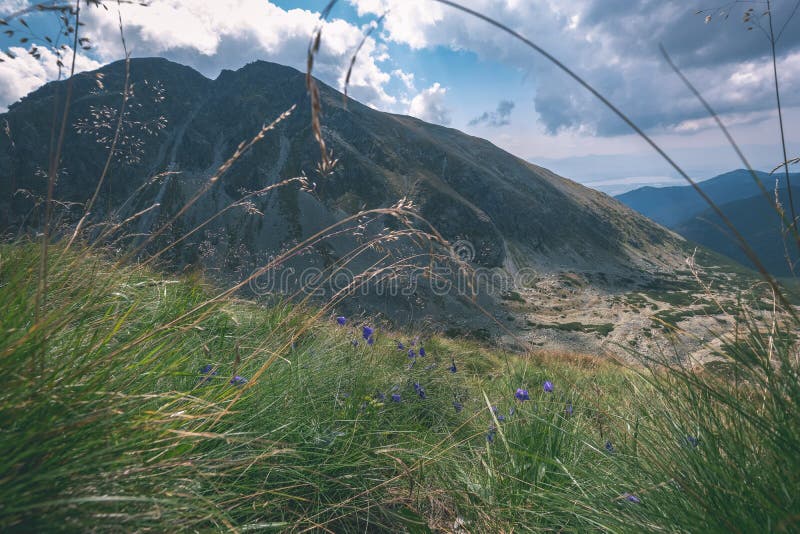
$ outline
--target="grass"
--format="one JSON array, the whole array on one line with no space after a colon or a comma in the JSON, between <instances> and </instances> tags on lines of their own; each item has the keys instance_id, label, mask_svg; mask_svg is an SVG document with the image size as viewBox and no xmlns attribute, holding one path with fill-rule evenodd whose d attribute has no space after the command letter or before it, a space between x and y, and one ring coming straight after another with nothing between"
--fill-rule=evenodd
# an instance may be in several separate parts
<instances>
[{"instance_id":1,"label":"grass","mask_svg":"<svg viewBox=\"0 0 800 534\"><path fill-rule=\"evenodd\" d=\"M558 323L535 323L528 321L528 325L539 328L546 328L569 332L594 333L603 337L608 336L614 329L613 323L587 324L578 322Z\"/></svg>"},{"instance_id":2,"label":"grass","mask_svg":"<svg viewBox=\"0 0 800 534\"><path fill-rule=\"evenodd\" d=\"M675 329L682 320L696 316L706 317L721 313L720 309L716 304L712 303L701 302L702 306L700 308L676 309L661 310L653 314L650 325L654 328L664 328Z\"/></svg>"},{"instance_id":3,"label":"grass","mask_svg":"<svg viewBox=\"0 0 800 534\"><path fill-rule=\"evenodd\" d=\"M369 319L352 320L342 327L320 310L279 302L266 309L230 296L215 298L219 291L199 278L174 278L143 267L117 266L100 254L49 244L47 216L42 244L19 243L0 246L0 421L0 528L4 531L317 531L338 532L515 531L706 532L797 531L800 527L800 371L794 334L798 322L784 316L767 328L745 308L735 313L746 335L722 346L716 364L692 369L680 358L644 362L644 367L627 367L581 355L537 353L510 357L475 341L437 337L421 339L429 355L413 360L396 347L398 338L408 345L410 334L378 328L374 344L367 344L360 332ZM500 23L446 0L438 0L496 26L549 59L608 106L691 183L690 179L658 146L595 89L532 42ZM683 307L693 288L678 281L642 288ZM330 163L320 134L323 168ZM565 328L609 327L568 323ZM321 132L317 109L311 127ZM55 162L49 172L51 186L58 168ZM312 102L319 97L309 77Z\"/></svg>"},{"instance_id":4,"label":"grass","mask_svg":"<svg viewBox=\"0 0 800 534\"><path fill-rule=\"evenodd\" d=\"M197 279L175 279L141 267L115 267L100 255L51 251L49 290L40 324L33 321L39 247L28 243L2 246L0 303L5 311L1 329L0 417L9 423L0 431L0 527L5 531L159 530L376 531L451 531L457 523L472 532L561 530L652 531L795 530L800 502L800 424L796 416L800 394L795 360L785 359L779 369L762 361L767 341L757 332L728 357L738 368L736 383L708 370L627 368L585 356L543 353L511 358L477 342L446 338L421 338L428 355L412 361L396 342L410 343L411 336L377 327L374 345L366 344L352 318L344 328L313 310L282 303L267 309L230 297L209 303L214 288ZM781 335L774 358L791 355L793 344ZM514 399L516 388L528 389L531 401ZM249 379L240 387L229 382L235 375ZM555 384L552 394L542 390L545 379Z\"/></svg>"}]
</instances>

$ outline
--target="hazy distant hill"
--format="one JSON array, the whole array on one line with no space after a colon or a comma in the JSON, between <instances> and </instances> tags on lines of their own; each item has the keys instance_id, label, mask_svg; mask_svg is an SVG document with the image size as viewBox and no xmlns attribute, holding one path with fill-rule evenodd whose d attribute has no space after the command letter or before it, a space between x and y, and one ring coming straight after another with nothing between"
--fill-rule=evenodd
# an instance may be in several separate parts
<instances>
[{"instance_id":1,"label":"hazy distant hill","mask_svg":"<svg viewBox=\"0 0 800 534\"><path fill-rule=\"evenodd\" d=\"M296 103L299 109L236 164L163 238L175 239L244 193L304 172L318 184L314 196L290 187L255 200L255 210L232 210L186 242L168 259L178 266L198 264L227 273L245 274L271 253L303 239L360 208L387 207L403 196L414 198L423 216L450 240L469 240L475 247L475 264L512 270L527 265L543 272L574 271L629 274L670 265L681 248L681 239L605 195L582 186L522 160L481 139L405 116L382 113L349 99L346 105L341 93L322 84L324 136L339 163L333 175L321 179L313 175L319 152L312 135L304 74L292 68L259 61L209 80L190 68L161 59L135 59L130 63L135 97L131 100L122 145L94 211L95 221L110 215L120 219L159 202L160 207L142 218L135 230L145 235L187 201L242 141L251 138L262 126ZM10 228L37 223L39 210L21 188L42 195L54 100L64 94L64 82L54 82L32 93L3 115L11 135L0 138L0 226ZM91 196L108 152L105 147L124 81L124 63L118 61L99 70L75 76L75 96L56 194L59 200L83 203ZM354 244L348 235L308 255L306 261L326 264L343 256ZM445 304L435 308L411 307L415 316L457 314ZM74 220L81 214L79 205L68 215ZM148 183L151 178L166 171L172 172Z\"/></svg>"},{"instance_id":2,"label":"hazy distant hill","mask_svg":"<svg viewBox=\"0 0 800 534\"><path fill-rule=\"evenodd\" d=\"M615 196L619 201L659 223L670 228L705 211L709 206L690 185L684 186L658 187L646 186ZM742 169L738 169L698 183L700 187L717 205L758 195L760 191L749 171ZM758 176L766 188L770 191L774 190L777 176L765 172L757 171ZM800 173L789 175L795 181L800 183ZM785 179L781 176L781 187L785 187Z\"/></svg>"}]
</instances>

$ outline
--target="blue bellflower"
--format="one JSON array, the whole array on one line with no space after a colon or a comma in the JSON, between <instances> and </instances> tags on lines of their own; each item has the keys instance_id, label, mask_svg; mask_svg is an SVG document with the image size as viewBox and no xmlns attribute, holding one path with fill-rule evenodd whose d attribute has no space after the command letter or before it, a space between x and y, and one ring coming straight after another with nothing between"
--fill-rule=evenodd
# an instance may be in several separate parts
<instances>
[{"instance_id":1,"label":"blue bellflower","mask_svg":"<svg viewBox=\"0 0 800 534\"><path fill-rule=\"evenodd\" d=\"M364 340L368 340L373 336L374 330L374 329L368 326L363 326L362 331L362 336Z\"/></svg>"},{"instance_id":2,"label":"blue bellflower","mask_svg":"<svg viewBox=\"0 0 800 534\"><path fill-rule=\"evenodd\" d=\"M207 364L201 368L200 373L204 375L215 376L217 375L217 371L215 370L213 365L209 364Z\"/></svg>"}]
</instances>

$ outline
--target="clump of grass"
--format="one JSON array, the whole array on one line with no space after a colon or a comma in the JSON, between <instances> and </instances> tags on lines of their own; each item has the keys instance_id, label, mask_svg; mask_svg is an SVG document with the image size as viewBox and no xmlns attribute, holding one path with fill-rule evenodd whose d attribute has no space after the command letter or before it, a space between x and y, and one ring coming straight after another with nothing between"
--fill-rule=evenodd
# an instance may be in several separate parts
<instances>
[{"instance_id":1,"label":"clump of grass","mask_svg":"<svg viewBox=\"0 0 800 534\"><path fill-rule=\"evenodd\" d=\"M618 531L681 530L717 531L732 527L794 530L800 487L800 424L794 415L800 403L795 342L781 330L766 334L758 329L722 354L737 370L731 377L662 360L649 369L624 368L596 358L543 354L512 358L475 342L446 338L419 339L409 359L407 335L375 329L368 344L360 322L319 319L316 310L286 303L264 308L230 297L209 301L209 289L199 280L167 278L146 268L115 266L97 254L51 253L49 293L40 323L32 322L40 248L29 243L2 247L0 303L3 307L0 417L11 422L0 434L2 472L0 524L4 530L166 529L170 528L362 531L453 530L456 524L473 531L604 530ZM32 324L46 326L47 336L36 336ZM519 388L528 391L524 400L514 395Z\"/></svg>"},{"instance_id":2,"label":"clump of grass","mask_svg":"<svg viewBox=\"0 0 800 534\"><path fill-rule=\"evenodd\" d=\"M426 355L411 359L397 348L394 335L377 330L371 346L361 337L361 325L315 322L313 312L287 303L264 309L231 297L209 301L209 288L189 280L168 278L147 268L119 267L96 255L76 252L50 254L48 298L39 323L34 323L35 272L41 249L31 244L3 245L0 300L4 308L0 416L11 423L0 435L4 474L0 523L4 529L81 530L120 524L131 530L150 528L269 528L297 530L322 527L335 531L374 529L393 530L398 524L421 525L481 514L480 508L461 510L456 503L470 501L475 490L450 488L455 473L474 471L476 455L485 450L486 411L481 390L509 404L513 390L509 384L483 383L485 370L472 372L471 359L455 353L468 345L446 340L428 340ZM46 329L47 336L35 336L34 324ZM501 359L491 357L489 368L498 369Z\"/></svg>"}]
</instances>

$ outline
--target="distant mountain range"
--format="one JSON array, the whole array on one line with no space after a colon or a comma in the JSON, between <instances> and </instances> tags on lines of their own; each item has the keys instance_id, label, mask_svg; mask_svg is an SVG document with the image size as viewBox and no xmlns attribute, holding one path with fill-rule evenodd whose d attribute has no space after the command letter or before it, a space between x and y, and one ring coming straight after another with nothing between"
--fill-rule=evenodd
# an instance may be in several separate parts
<instances>
[{"instance_id":1,"label":"distant mountain range","mask_svg":"<svg viewBox=\"0 0 800 534\"><path fill-rule=\"evenodd\" d=\"M710 197L743 235L766 267L778 277L793 274L788 262L797 263L797 248L791 237L784 243L781 234L781 223L780 218L758 187L749 171L742 169L720 175L699 183L700 188ZM718 217L692 187L687 185L674 187L644 187L616 196L623 203L655 221L675 231L686 238L723 254L749 267L753 267ZM774 202L776 183L779 188L779 197L789 219L789 203L784 174L771 174L758 171L757 175L769 193L769 198ZM796 213L800 213L800 173L792 173L790 177Z\"/></svg>"},{"instance_id":2,"label":"distant mountain range","mask_svg":"<svg viewBox=\"0 0 800 534\"><path fill-rule=\"evenodd\" d=\"M238 146L295 103L299 108L233 165L226 175L162 236L161 242L172 241L246 193L306 172L317 184L313 195L289 186L254 199L248 209L229 210L164 258L180 269L196 265L234 279L244 276L270 256L363 208L389 207L403 196L413 199L422 215L449 240L470 242L475 265L512 272L527 266L541 273L572 271L624 278L670 268L683 253L683 240L600 192L582 186L514 156L481 139L405 116L383 113L346 98L333 88L320 84L323 112L323 134L339 163L332 175L321 178L313 176L319 153L311 127L311 112L303 73L289 67L258 61L210 80L190 68L162 59L133 59L130 66L133 90L117 152L93 213L94 221L120 220L159 203L136 222L135 233L148 234L191 198ZM0 117L9 135L0 135L0 226L7 231L38 227L41 210L35 199L43 195L54 103L64 95L64 82L52 82L30 94ZM107 157L125 76L123 61L74 77L74 98L55 196L61 201L79 203L62 214L64 225L73 224L81 214L81 206L91 197ZM450 301L437 299L422 293L404 297L406 304L367 303L373 308L406 321L432 317L448 324L467 313ZM322 266L341 258L356 245L356 235L342 235L310 250L301 261Z\"/></svg>"}]
</instances>

